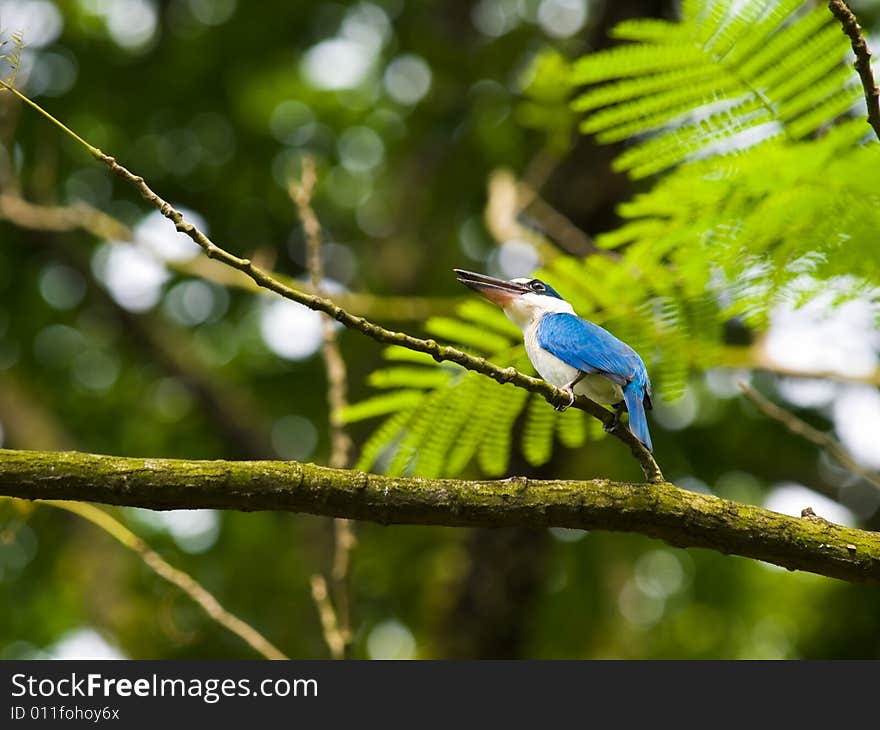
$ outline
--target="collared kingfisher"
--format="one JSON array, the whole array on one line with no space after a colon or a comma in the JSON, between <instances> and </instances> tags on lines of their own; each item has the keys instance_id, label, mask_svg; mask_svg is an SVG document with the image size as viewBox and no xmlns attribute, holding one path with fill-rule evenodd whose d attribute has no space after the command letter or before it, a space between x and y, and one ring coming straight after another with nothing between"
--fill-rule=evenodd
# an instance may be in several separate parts
<instances>
[{"instance_id":1,"label":"collared kingfisher","mask_svg":"<svg viewBox=\"0 0 880 730\"><path fill-rule=\"evenodd\" d=\"M650 452L653 448L644 409L652 409L651 386L644 362L633 349L601 327L575 315L573 308L548 284L538 279L516 278L509 281L454 268L459 281L501 307L509 319L522 330L528 358L542 378L567 394L570 402L557 408L562 411L574 404L576 396L581 394L598 403L614 406L615 418L611 428L615 427L623 410L628 410L630 430Z\"/></svg>"}]
</instances>

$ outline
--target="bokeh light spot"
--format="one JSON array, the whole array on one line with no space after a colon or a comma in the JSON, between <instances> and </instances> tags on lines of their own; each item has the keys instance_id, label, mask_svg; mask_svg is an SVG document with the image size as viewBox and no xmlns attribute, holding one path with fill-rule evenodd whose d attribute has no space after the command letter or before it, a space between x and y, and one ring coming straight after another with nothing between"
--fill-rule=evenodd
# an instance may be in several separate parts
<instances>
[{"instance_id":1,"label":"bokeh light spot","mask_svg":"<svg viewBox=\"0 0 880 730\"><path fill-rule=\"evenodd\" d=\"M574 35L582 29L586 22L588 15L588 6L586 0L542 0L538 9L538 22L543 31L548 35L555 38L566 38Z\"/></svg>"},{"instance_id":2,"label":"bokeh light spot","mask_svg":"<svg viewBox=\"0 0 880 730\"><path fill-rule=\"evenodd\" d=\"M93 629L86 627L81 627L66 633L56 642L46 649L47 658L59 660L122 660L127 658L120 649L111 644Z\"/></svg>"},{"instance_id":3,"label":"bokeh light spot","mask_svg":"<svg viewBox=\"0 0 880 730\"><path fill-rule=\"evenodd\" d=\"M313 455L318 441L318 433L311 421L301 416L290 414L277 419L272 426L271 437L273 447L278 455L284 459L301 461L307 459Z\"/></svg>"},{"instance_id":4,"label":"bokeh light spot","mask_svg":"<svg viewBox=\"0 0 880 730\"><path fill-rule=\"evenodd\" d=\"M337 143L338 154L342 164L349 172L365 172L373 169L382 163L384 156L384 145L378 134L368 127L359 126L347 129L340 136Z\"/></svg>"},{"instance_id":5,"label":"bokeh light spot","mask_svg":"<svg viewBox=\"0 0 880 730\"><path fill-rule=\"evenodd\" d=\"M147 0L115 0L107 6L104 14L108 31L111 37L119 46L131 50L140 50L149 44L153 39L158 27L158 14L155 4Z\"/></svg>"},{"instance_id":6,"label":"bokeh light spot","mask_svg":"<svg viewBox=\"0 0 880 730\"><path fill-rule=\"evenodd\" d=\"M307 143L314 133L316 125L314 116L310 108L305 104L295 100L287 100L278 104L271 114L269 123L271 132L276 139L283 143L293 145L301 145Z\"/></svg>"},{"instance_id":7,"label":"bokeh light spot","mask_svg":"<svg viewBox=\"0 0 880 730\"><path fill-rule=\"evenodd\" d=\"M0 19L4 32L14 32L21 33L27 47L34 49L46 46L54 42L60 35L64 25L61 13L53 2L46 0L0 0Z\"/></svg>"},{"instance_id":8,"label":"bokeh light spot","mask_svg":"<svg viewBox=\"0 0 880 730\"><path fill-rule=\"evenodd\" d=\"M764 500L764 508L783 514L800 517L803 509L809 507L813 509L816 515L834 523L850 526L854 526L856 521L852 512L836 502L802 485L795 483L781 483L771 488Z\"/></svg>"},{"instance_id":9,"label":"bokeh light spot","mask_svg":"<svg viewBox=\"0 0 880 730\"><path fill-rule=\"evenodd\" d=\"M88 390L102 392L109 390L117 380L120 370L119 360L115 354L96 348L89 348L80 353L72 361L72 375L77 383Z\"/></svg>"},{"instance_id":10,"label":"bokeh light spot","mask_svg":"<svg viewBox=\"0 0 880 730\"><path fill-rule=\"evenodd\" d=\"M143 218L134 229L134 236L136 241L161 260L177 262L190 260L201 253L201 248L187 235L176 230L175 225L158 211L153 211ZM207 223L201 215L189 209L182 207L177 207L186 220L190 222L203 232L208 233Z\"/></svg>"},{"instance_id":11,"label":"bokeh light spot","mask_svg":"<svg viewBox=\"0 0 880 730\"><path fill-rule=\"evenodd\" d=\"M200 22L206 25L214 26L223 24L232 17L237 7L237 0L188 0L188 5L193 16Z\"/></svg>"},{"instance_id":12,"label":"bokeh light spot","mask_svg":"<svg viewBox=\"0 0 880 730\"><path fill-rule=\"evenodd\" d=\"M41 271L39 282L39 288L41 295L50 306L58 310L70 310L81 302L86 290L85 281L79 272L67 266L60 264L51 264Z\"/></svg>"},{"instance_id":13,"label":"bokeh light spot","mask_svg":"<svg viewBox=\"0 0 880 730\"><path fill-rule=\"evenodd\" d=\"M201 280L188 280L175 285L167 294L164 299L163 308L166 314L174 321L184 326L195 326L210 320L218 318L224 313L228 304L228 295L226 290Z\"/></svg>"},{"instance_id":14,"label":"bokeh light spot","mask_svg":"<svg viewBox=\"0 0 880 730\"><path fill-rule=\"evenodd\" d=\"M183 382L176 378L167 377L161 379L156 383L153 393L153 402L157 413L161 419L167 422L175 422L186 416L193 408L193 397L190 391Z\"/></svg>"},{"instance_id":15,"label":"bokeh light spot","mask_svg":"<svg viewBox=\"0 0 880 730\"><path fill-rule=\"evenodd\" d=\"M377 624L370 632L367 639L367 651L370 658L374 660L403 660L415 658L416 643L411 631L400 621L392 619Z\"/></svg>"},{"instance_id":16,"label":"bokeh light spot","mask_svg":"<svg viewBox=\"0 0 880 730\"><path fill-rule=\"evenodd\" d=\"M160 299L162 287L170 276L162 263L142 248L132 244L119 242L105 244L97 250L93 258L93 268L98 278L104 284L115 301L126 309L139 312L152 308Z\"/></svg>"},{"instance_id":17,"label":"bokeh light spot","mask_svg":"<svg viewBox=\"0 0 880 730\"><path fill-rule=\"evenodd\" d=\"M303 360L315 354L321 346L323 339L321 317L319 313L288 300L276 300L265 305L260 314L260 331L264 341L271 351L280 357L291 360Z\"/></svg>"},{"instance_id":18,"label":"bokeh light spot","mask_svg":"<svg viewBox=\"0 0 880 730\"><path fill-rule=\"evenodd\" d=\"M421 101L430 89L432 78L431 69L427 62L419 56L412 54L405 54L394 59L388 66L384 75L384 86L389 96L400 104L407 105L413 105Z\"/></svg>"},{"instance_id":19,"label":"bokeh light spot","mask_svg":"<svg viewBox=\"0 0 880 730\"><path fill-rule=\"evenodd\" d=\"M314 87L327 90L338 90L354 88L366 79L376 55L372 49L356 41L340 38L333 38L321 42L309 49L303 57L302 72L306 80Z\"/></svg>"}]
</instances>

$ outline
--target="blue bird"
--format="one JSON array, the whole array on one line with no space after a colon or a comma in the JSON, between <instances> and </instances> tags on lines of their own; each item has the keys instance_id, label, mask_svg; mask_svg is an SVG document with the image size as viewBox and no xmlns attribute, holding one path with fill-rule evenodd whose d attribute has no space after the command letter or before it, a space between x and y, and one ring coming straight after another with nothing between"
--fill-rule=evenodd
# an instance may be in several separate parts
<instances>
[{"instance_id":1,"label":"blue bird","mask_svg":"<svg viewBox=\"0 0 880 730\"><path fill-rule=\"evenodd\" d=\"M611 428L616 427L623 409L628 410L630 430L650 452L652 447L645 410L652 408L650 380L641 357L629 346L601 327L575 315L573 308L549 285L538 279L518 278L508 281L454 268L459 281L501 307L509 319L522 330L527 353L532 364L543 379L564 391L570 399L569 405L558 408L563 410L573 404L577 395L581 394L598 403L614 406L615 418Z\"/></svg>"}]
</instances>

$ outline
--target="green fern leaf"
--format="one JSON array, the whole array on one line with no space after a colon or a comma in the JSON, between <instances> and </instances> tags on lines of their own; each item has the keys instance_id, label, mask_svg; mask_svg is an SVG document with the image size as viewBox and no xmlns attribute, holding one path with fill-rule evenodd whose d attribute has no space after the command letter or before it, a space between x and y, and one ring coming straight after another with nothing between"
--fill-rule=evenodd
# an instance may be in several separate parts
<instances>
[{"instance_id":1,"label":"green fern leaf","mask_svg":"<svg viewBox=\"0 0 880 730\"><path fill-rule=\"evenodd\" d=\"M402 430L413 415L414 408L399 411L385 420L381 426L370 436L361 449L360 456L355 466L356 470L367 471L375 466L384 452L391 452Z\"/></svg>"},{"instance_id":2,"label":"green fern leaf","mask_svg":"<svg viewBox=\"0 0 880 730\"><path fill-rule=\"evenodd\" d=\"M484 405L489 407L491 411L485 438L481 441L478 453L478 460L483 473L495 477L503 475L506 471L509 461L513 427L514 423L524 407L529 394L522 389L502 386L506 392L504 398L497 398Z\"/></svg>"},{"instance_id":3,"label":"green fern leaf","mask_svg":"<svg viewBox=\"0 0 880 730\"><path fill-rule=\"evenodd\" d=\"M381 369L374 372L368 377L368 383L374 387L381 388L433 388L440 387L446 384L451 376L447 370L438 368L432 369L421 367L407 367L399 366Z\"/></svg>"},{"instance_id":4,"label":"green fern leaf","mask_svg":"<svg viewBox=\"0 0 880 730\"><path fill-rule=\"evenodd\" d=\"M527 462L533 466L541 466L551 459L554 434L558 414L542 396L532 396L526 410L526 418L522 438L522 452Z\"/></svg>"},{"instance_id":5,"label":"green fern leaf","mask_svg":"<svg viewBox=\"0 0 880 730\"><path fill-rule=\"evenodd\" d=\"M456 319L444 317L433 317L427 321L426 326L427 331L438 338L454 342L460 345L470 347L482 353L490 353L499 351L508 348L511 340L501 335L495 334L482 325L471 325Z\"/></svg>"},{"instance_id":6,"label":"green fern leaf","mask_svg":"<svg viewBox=\"0 0 880 730\"><path fill-rule=\"evenodd\" d=\"M499 400L499 386L493 382L472 373L469 377L475 384L475 392L473 398L473 407L454 445L451 447L443 473L448 476L454 476L460 474L470 462L476 453L490 422L493 411L492 402Z\"/></svg>"},{"instance_id":7,"label":"green fern leaf","mask_svg":"<svg viewBox=\"0 0 880 730\"><path fill-rule=\"evenodd\" d=\"M579 448L584 444L587 437L587 429L586 424L587 420L596 420L594 419L588 419L584 412L574 408L570 408L560 414L556 422L557 430L557 434L561 443L568 448Z\"/></svg>"},{"instance_id":8,"label":"green fern leaf","mask_svg":"<svg viewBox=\"0 0 880 730\"><path fill-rule=\"evenodd\" d=\"M384 394L369 398L344 408L341 415L344 423L351 423L414 408L423 399L423 392L419 390L398 390L392 393Z\"/></svg>"},{"instance_id":9,"label":"green fern leaf","mask_svg":"<svg viewBox=\"0 0 880 730\"><path fill-rule=\"evenodd\" d=\"M385 473L394 476L401 476L405 474L414 472L419 453L418 449L426 438L436 419L443 408L443 401L446 394L443 390L435 390L425 398L406 424L405 428L400 432L401 437Z\"/></svg>"},{"instance_id":10,"label":"green fern leaf","mask_svg":"<svg viewBox=\"0 0 880 730\"><path fill-rule=\"evenodd\" d=\"M498 307L475 298L466 301L459 306L456 313L463 320L474 323L485 329L487 328L506 336L509 340L518 341L521 337L521 332L503 313Z\"/></svg>"},{"instance_id":11,"label":"green fern leaf","mask_svg":"<svg viewBox=\"0 0 880 730\"><path fill-rule=\"evenodd\" d=\"M480 389L479 375L471 374L462 378L461 383L442 400L442 408L432 423L425 439L420 446L414 473L420 476L436 476L443 473L450 449L457 440L470 418L473 411L479 407L478 397Z\"/></svg>"},{"instance_id":12,"label":"green fern leaf","mask_svg":"<svg viewBox=\"0 0 880 730\"><path fill-rule=\"evenodd\" d=\"M573 109L591 112L581 124L582 132L596 135L599 142L610 143L648 134L650 138L634 145L615 161L615 168L637 177L649 176L688 160L729 153L781 135L794 141L839 120L855 99L848 90L857 81L845 61L850 51L833 17L823 6L804 13L801 3L746 0L735 2L689 2L679 23L651 20L627 21L616 27L612 35L630 42L580 59L572 67L572 83L585 86L611 82L591 89L574 100Z\"/></svg>"}]
</instances>

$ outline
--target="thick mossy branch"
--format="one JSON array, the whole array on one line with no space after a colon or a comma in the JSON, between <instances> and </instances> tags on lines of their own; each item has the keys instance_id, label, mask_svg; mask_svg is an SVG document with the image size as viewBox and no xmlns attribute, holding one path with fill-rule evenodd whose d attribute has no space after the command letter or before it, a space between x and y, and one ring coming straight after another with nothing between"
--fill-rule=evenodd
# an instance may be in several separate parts
<instances>
[{"instance_id":1,"label":"thick mossy branch","mask_svg":"<svg viewBox=\"0 0 880 730\"><path fill-rule=\"evenodd\" d=\"M813 516L797 518L703 494L686 491L667 483L623 483L604 480L576 481L544 481L519 478L497 481L470 481L389 477L294 462L191 461L100 456L71 452L39 452L0 450L0 491L2 495L30 499L80 500L157 509L188 509L283 510L394 524L497 527L510 526L545 527L549 526L634 532L661 539L680 547L700 547L766 561L793 570L802 570L852 582L880 583L880 534L839 526Z\"/></svg>"}]
</instances>

